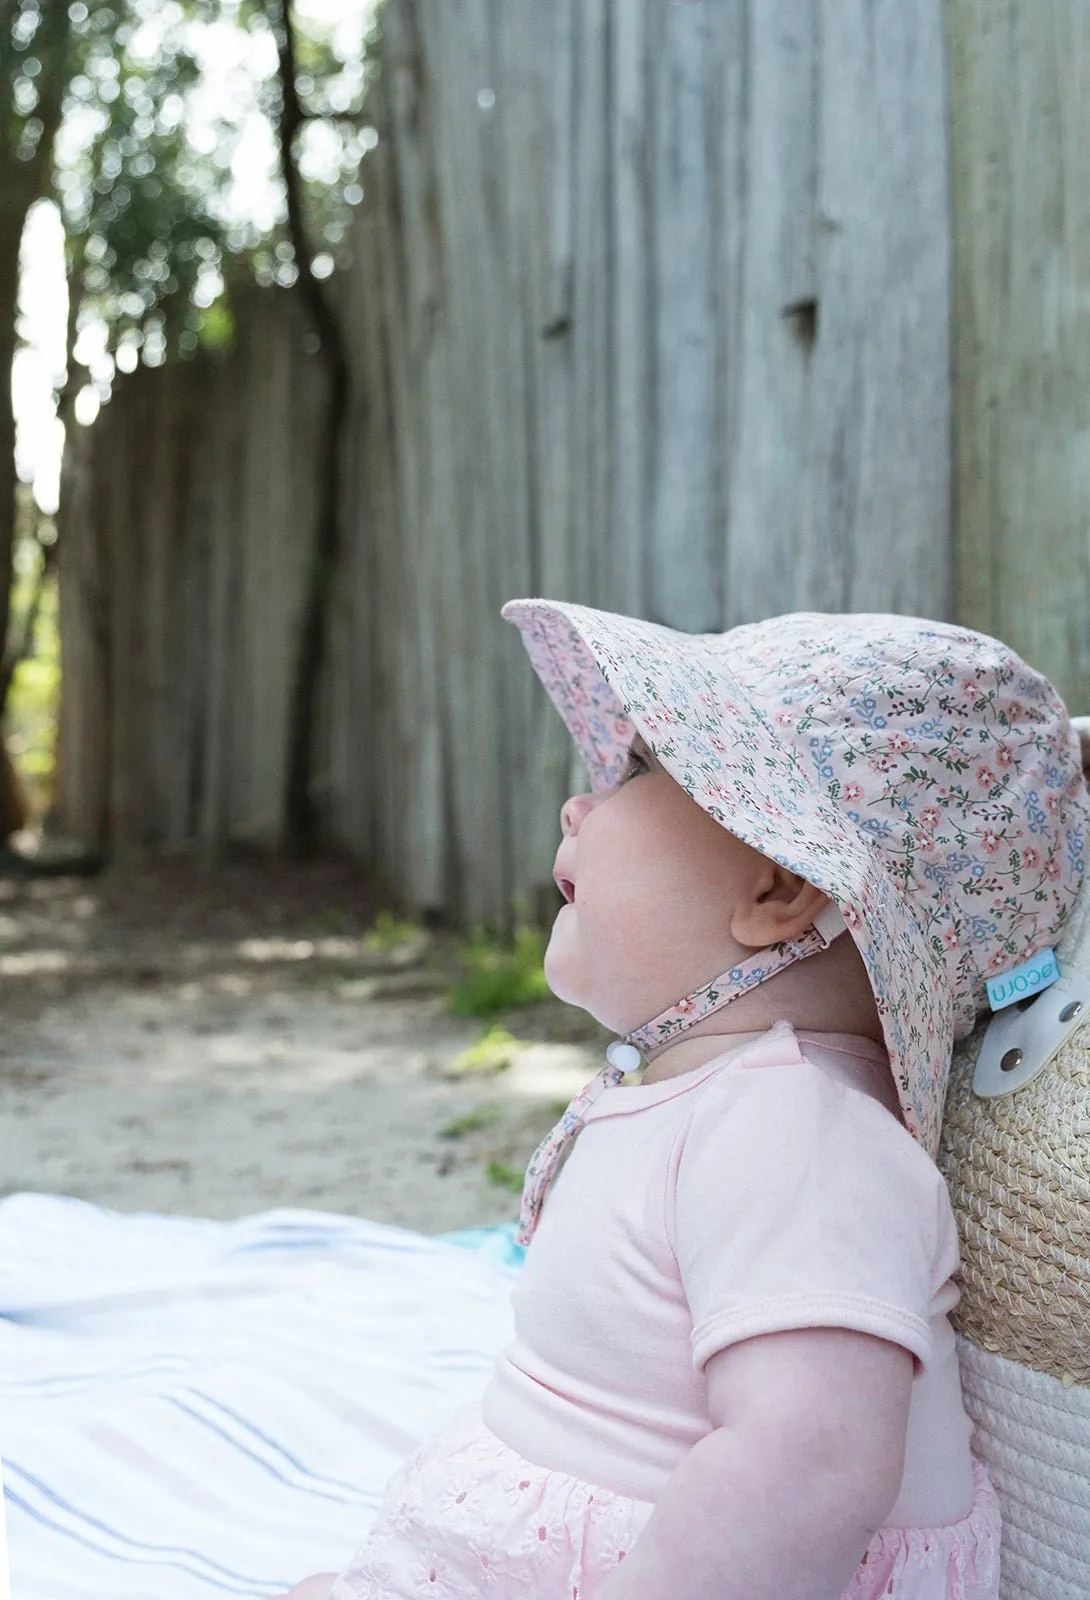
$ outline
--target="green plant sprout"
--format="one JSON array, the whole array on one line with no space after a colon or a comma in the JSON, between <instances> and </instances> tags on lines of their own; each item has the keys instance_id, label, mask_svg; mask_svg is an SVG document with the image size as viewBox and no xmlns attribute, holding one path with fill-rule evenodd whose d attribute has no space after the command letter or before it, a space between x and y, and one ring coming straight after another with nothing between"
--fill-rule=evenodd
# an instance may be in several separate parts
<instances>
[{"instance_id":1,"label":"green plant sprout","mask_svg":"<svg viewBox=\"0 0 1090 1600\"><path fill-rule=\"evenodd\" d=\"M439 1130L440 1138L455 1139L468 1134L486 1130L496 1124L501 1114L501 1108L493 1103L468 1112L450 1121Z\"/></svg>"},{"instance_id":2,"label":"green plant sprout","mask_svg":"<svg viewBox=\"0 0 1090 1600\"><path fill-rule=\"evenodd\" d=\"M476 929L463 944L460 954L463 977L453 984L450 993L450 1009L456 1017L486 1017L511 1008L529 1005L547 998L550 992L542 968L547 935L526 925L517 927L511 945L506 945L492 937L483 929Z\"/></svg>"},{"instance_id":3,"label":"green plant sprout","mask_svg":"<svg viewBox=\"0 0 1090 1600\"><path fill-rule=\"evenodd\" d=\"M526 1042L516 1039L506 1029L494 1025L484 1031L474 1043L455 1056L446 1069L446 1076L457 1078L479 1076L491 1076L508 1068L518 1053L528 1047Z\"/></svg>"},{"instance_id":4,"label":"green plant sprout","mask_svg":"<svg viewBox=\"0 0 1090 1600\"><path fill-rule=\"evenodd\" d=\"M421 932L419 925L413 921L399 918L389 910L382 910L377 914L373 927L364 938L364 949L375 954L386 954L401 948L418 940Z\"/></svg>"},{"instance_id":5,"label":"green plant sprout","mask_svg":"<svg viewBox=\"0 0 1090 1600\"><path fill-rule=\"evenodd\" d=\"M513 1193L520 1194L523 1188L525 1174L523 1170L504 1162L494 1160L489 1162L486 1171L487 1177L491 1183Z\"/></svg>"}]
</instances>

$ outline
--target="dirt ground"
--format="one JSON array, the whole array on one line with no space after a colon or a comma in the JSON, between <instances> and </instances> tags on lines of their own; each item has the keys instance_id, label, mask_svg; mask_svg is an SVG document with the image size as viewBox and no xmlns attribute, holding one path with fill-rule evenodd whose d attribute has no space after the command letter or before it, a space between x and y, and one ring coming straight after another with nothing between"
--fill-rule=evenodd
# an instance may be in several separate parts
<instances>
[{"instance_id":1,"label":"dirt ground","mask_svg":"<svg viewBox=\"0 0 1090 1600\"><path fill-rule=\"evenodd\" d=\"M163 863L86 878L0 879L0 1193L30 1190L71 1194L123 1211L149 1210L228 1218L279 1205L345 1212L430 1232L510 1219L518 1208L510 1183L566 1100L598 1068L604 1037L589 1020L550 1000L482 1021L452 1017L448 993L459 966L454 936L423 932L379 948L367 936L376 909L373 893L352 865L329 861L308 865L252 861L213 869L192 862ZM450 1076L455 1059L494 1021L527 1044L495 1073Z\"/></svg>"}]
</instances>

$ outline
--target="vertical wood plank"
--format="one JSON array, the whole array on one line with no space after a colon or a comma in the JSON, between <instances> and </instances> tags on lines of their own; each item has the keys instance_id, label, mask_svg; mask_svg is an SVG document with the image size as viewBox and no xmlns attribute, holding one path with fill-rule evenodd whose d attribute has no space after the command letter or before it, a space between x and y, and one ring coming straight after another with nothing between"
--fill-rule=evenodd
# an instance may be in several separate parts
<instances>
[{"instance_id":1,"label":"vertical wood plank","mask_svg":"<svg viewBox=\"0 0 1090 1600\"><path fill-rule=\"evenodd\" d=\"M824 607L948 615L952 602L948 535L951 493L948 212L944 133L944 77L940 7L898 5L895 0L838 0L822 7L821 92L818 204L820 236L818 329L813 354L813 529L800 546L800 578L808 603Z\"/></svg>"},{"instance_id":2,"label":"vertical wood plank","mask_svg":"<svg viewBox=\"0 0 1090 1600\"><path fill-rule=\"evenodd\" d=\"M820 80L818 12L808 0L772 0L766 5L749 5L745 28L740 30L738 83L742 182L728 198L737 332L726 359L733 375L729 475L729 534L725 541L725 626L792 609L799 599L798 553L808 537L812 480L812 369L818 307L816 182Z\"/></svg>"},{"instance_id":3,"label":"vertical wood plank","mask_svg":"<svg viewBox=\"0 0 1090 1600\"><path fill-rule=\"evenodd\" d=\"M959 614L969 623L1002 636L1051 678L1080 713L1090 704L1090 407L1090 10L1079 0L1042 0L1036 5L953 0L948 9L956 286L955 357L957 380L957 574Z\"/></svg>"},{"instance_id":4,"label":"vertical wood plank","mask_svg":"<svg viewBox=\"0 0 1090 1600\"><path fill-rule=\"evenodd\" d=\"M654 345L649 335L655 318L653 134L649 101L652 59L652 0L613 0L610 18L613 54L611 241L614 281L614 418L610 604L622 612L641 615L651 607L649 559L652 518Z\"/></svg>"},{"instance_id":5,"label":"vertical wood plank","mask_svg":"<svg viewBox=\"0 0 1090 1600\"><path fill-rule=\"evenodd\" d=\"M716 342L717 286L714 280L714 147L720 130L714 125L710 47L715 31L706 6L658 8L659 41L654 53L654 174L655 216L653 254L657 296L655 343L654 478L651 490L650 604L653 616L669 624L706 631L720 624L722 564L714 550L716 459Z\"/></svg>"}]
</instances>

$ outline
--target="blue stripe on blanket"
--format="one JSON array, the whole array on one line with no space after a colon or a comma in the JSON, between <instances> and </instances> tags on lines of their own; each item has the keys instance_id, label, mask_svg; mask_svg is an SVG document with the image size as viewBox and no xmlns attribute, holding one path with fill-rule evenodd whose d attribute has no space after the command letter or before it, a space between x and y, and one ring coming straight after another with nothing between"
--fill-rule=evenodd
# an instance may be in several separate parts
<instances>
[{"instance_id":1,"label":"blue stripe on blanket","mask_svg":"<svg viewBox=\"0 0 1090 1600\"><path fill-rule=\"evenodd\" d=\"M296 1488L305 1488L307 1493L342 1504L355 1499L351 1486L346 1484L341 1486L348 1494L328 1494L313 1483L300 1485L297 1480L299 1476L314 1478L303 1469L294 1478L280 1469L272 1462L236 1438L231 1432L207 1417L175 1395L169 1402L177 1409L230 1444L234 1450L257 1465L259 1469L283 1484Z\"/></svg>"},{"instance_id":2,"label":"blue stripe on blanket","mask_svg":"<svg viewBox=\"0 0 1090 1600\"><path fill-rule=\"evenodd\" d=\"M165 1564L198 1574L216 1587L232 1592L260 1595L268 1591L268 1583L219 1566L196 1551L154 1545L129 1538L97 1519L85 1516L33 1476L22 1472L17 1463L6 1460L4 1473L23 1485L24 1494L37 1495L38 1505L14 1491L6 1491L5 1499L24 1506L40 1525L49 1527L87 1549L101 1553L109 1553L113 1560L147 1566ZM40 1509L40 1502L48 1504L53 1511L53 1518Z\"/></svg>"},{"instance_id":3,"label":"blue stripe on blanket","mask_svg":"<svg viewBox=\"0 0 1090 1600\"><path fill-rule=\"evenodd\" d=\"M324 1477L311 1471L285 1447L273 1440L269 1434L221 1402L198 1391L191 1392L206 1404L224 1414L241 1429L264 1444L301 1476L310 1480L312 1484L342 1490L343 1494L331 1497L343 1501L346 1495L355 1504L359 1498L357 1487L346 1481ZM320 1489L316 1487L310 1492L321 1493Z\"/></svg>"},{"instance_id":4,"label":"blue stripe on blanket","mask_svg":"<svg viewBox=\"0 0 1090 1600\"><path fill-rule=\"evenodd\" d=\"M62 1196L15 1195L0 1202L0 1448L4 1461L13 1594L26 1600L205 1600L229 1594L258 1600L281 1592L305 1573L341 1566L363 1537L390 1473L421 1439L481 1392L498 1349L510 1336L509 1292L521 1254L509 1229L464 1231L449 1243L351 1218L283 1210L229 1222L114 1214Z\"/></svg>"}]
</instances>

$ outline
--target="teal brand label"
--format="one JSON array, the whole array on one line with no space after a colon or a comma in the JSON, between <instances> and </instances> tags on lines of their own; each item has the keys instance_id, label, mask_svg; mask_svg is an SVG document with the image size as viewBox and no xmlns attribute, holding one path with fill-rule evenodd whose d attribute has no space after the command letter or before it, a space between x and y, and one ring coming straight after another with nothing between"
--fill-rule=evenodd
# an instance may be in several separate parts
<instances>
[{"instance_id":1,"label":"teal brand label","mask_svg":"<svg viewBox=\"0 0 1090 1600\"><path fill-rule=\"evenodd\" d=\"M1056 956L1052 949L1045 949L1000 976L986 981L986 988L992 1011L998 1011L1014 1003L1031 998L1056 982L1061 976Z\"/></svg>"}]
</instances>

